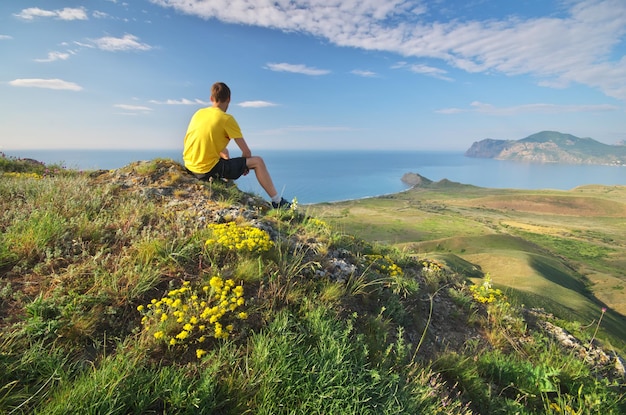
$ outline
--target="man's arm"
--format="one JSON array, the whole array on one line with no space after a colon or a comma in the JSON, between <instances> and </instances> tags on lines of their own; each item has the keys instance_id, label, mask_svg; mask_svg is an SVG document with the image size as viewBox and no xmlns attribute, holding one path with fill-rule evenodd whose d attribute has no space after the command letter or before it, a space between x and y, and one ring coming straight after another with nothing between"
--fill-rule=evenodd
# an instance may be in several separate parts
<instances>
[{"instance_id":1,"label":"man's arm","mask_svg":"<svg viewBox=\"0 0 626 415\"><path fill-rule=\"evenodd\" d=\"M242 153L242 157L248 158L252 156L251 151L243 137L239 138L235 138L234 140L238 147L241 149Z\"/></svg>"}]
</instances>

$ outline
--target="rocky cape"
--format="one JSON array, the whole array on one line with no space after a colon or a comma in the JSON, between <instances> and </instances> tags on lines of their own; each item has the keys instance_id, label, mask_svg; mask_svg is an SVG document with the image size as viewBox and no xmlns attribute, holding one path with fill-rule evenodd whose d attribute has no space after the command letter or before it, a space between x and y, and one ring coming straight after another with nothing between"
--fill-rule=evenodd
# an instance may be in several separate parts
<instances>
[{"instance_id":1,"label":"rocky cape","mask_svg":"<svg viewBox=\"0 0 626 415\"><path fill-rule=\"evenodd\" d=\"M626 165L626 146L621 143L617 145L609 145L601 143L591 138L581 138L568 134L552 131L543 131L519 140L484 139L475 143L465 152L465 156L476 158L491 158L501 160L509 160L539 163L588 164L613 165L620 166Z\"/></svg>"},{"instance_id":2,"label":"rocky cape","mask_svg":"<svg viewBox=\"0 0 626 415\"><path fill-rule=\"evenodd\" d=\"M427 178L417 173L411 172L407 172L402 176L401 181L412 188L432 188L436 189L449 188L464 188L475 187L475 186L452 181L445 178L438 181L434 181Z\"/></svg>"}]
</instances>

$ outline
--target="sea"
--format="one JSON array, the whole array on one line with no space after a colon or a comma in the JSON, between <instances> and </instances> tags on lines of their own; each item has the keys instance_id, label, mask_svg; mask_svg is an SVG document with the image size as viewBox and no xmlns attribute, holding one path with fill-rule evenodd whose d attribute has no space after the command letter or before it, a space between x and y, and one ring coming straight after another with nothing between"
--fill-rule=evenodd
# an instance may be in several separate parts
<instances>
[{"instance_id":1,"label":"sea","mask_svg":"<svg viewBox=\"0 0 626 415\"><path fill-rule=\"evenodd\" d=\"M284 150L260 150L254 154L264 158L277 189L286 199L291 200L295 197L300 204L310 204L358 199L401 192L410 188L400 180L405 173L415 173L434 181L445 179L456 182L490 188L523 189L547 189L568 190L579 186L591 184L612 185L626 185L626 166L551 164L529 163L465 157L461 151L388 151ZM11 157L30 158L49 164L60 164L68 168L82 170L115 169L122 167L134 161L167 158L182 162L181 150L18 150L2 152ZM244 191L266 196L252 173L237 180L238 187Z\"/></svg>"}]
</instances>

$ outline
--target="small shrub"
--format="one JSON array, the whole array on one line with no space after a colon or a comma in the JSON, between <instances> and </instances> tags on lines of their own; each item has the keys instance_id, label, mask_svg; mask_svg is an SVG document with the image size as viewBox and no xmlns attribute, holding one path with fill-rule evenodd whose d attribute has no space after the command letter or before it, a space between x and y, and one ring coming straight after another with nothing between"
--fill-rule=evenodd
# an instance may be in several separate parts
<instances>
[{"instance_id":1,"label":"small shrub","mask_svg":"<svg viewBox=\"0 0 626 415\"><path fill-rule=\"evenodd\" d=\"M445 273L443 265L437 261L433 260L427 259L420 261L421 269L421 275L424 280L426 286L431 292L435 292L440 288L441 283L445 281L444 277Z\"/></svg>"}]
</instances>

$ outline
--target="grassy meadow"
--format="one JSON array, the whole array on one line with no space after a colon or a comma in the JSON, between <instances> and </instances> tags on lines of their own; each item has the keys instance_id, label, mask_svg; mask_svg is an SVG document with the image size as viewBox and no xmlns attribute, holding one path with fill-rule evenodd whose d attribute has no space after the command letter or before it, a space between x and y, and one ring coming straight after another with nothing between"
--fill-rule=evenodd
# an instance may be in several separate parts
<instances>
[{"instance_id":1,"label":"grassy meadow","mask_svg":"<svg viewBox=\"0 0 626 415\"><path fill-rule=\"evenodd\" d=\"M577 208L587 198L605 201L603 215L592 216L593 227L578 214L565 221L561 212L538 213L511 202L555 200L570 194L499 192L463 187L417 190L389 197L277 210L260 197L242 192L232 182L197 182L176 161L160 159L133 163L117 170L80 172L27 160L0 157L0 414L395 414L621 414L626 412L626 378L615 367L620 361L612 349L624 340L616 295L622 276L616 272L625 235L611 228L620 224L621 188L605 196L603 188L582 189L570 203ZM565 329L572 335L566 345L554 335ZM616 279L602 285L600 277Z\"/></svg>"},{"instance_id":2,"label":"grassy meadow","mask_svg":"<svg viewBox=\"0 0 626 415\"><path fill-rule=\"evenodd\" d=\"M495 285L530 306L541 306L565 319L591 323L598 318L603 307L608 308L604 327L613 340L614 346L624 351L626 337L626 186L585 186L567 191L541 190L489 189L449 182L444 180L390 196L337 203L327 203L314 206L312 212L340 229L370 241L390 245L407 254L436 258L476 280L489 273Z\"/></svg>"}]
</instances>

